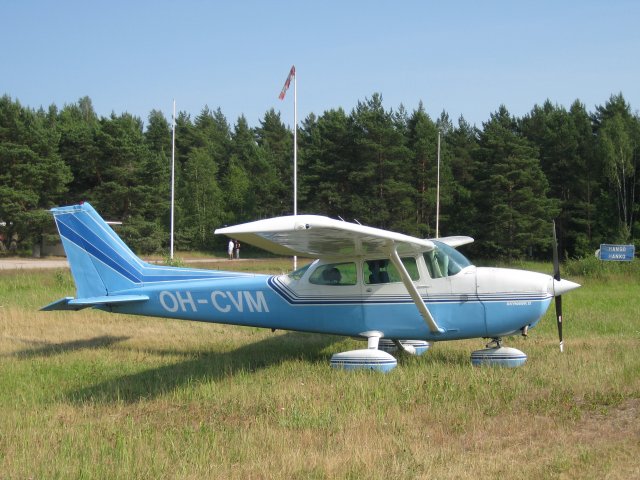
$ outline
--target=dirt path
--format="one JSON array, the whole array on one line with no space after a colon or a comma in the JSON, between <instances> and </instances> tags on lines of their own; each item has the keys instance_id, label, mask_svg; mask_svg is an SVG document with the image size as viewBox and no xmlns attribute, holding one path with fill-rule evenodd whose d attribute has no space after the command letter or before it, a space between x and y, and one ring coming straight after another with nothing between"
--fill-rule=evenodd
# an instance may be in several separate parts
<instances>
[{"instance_id":1,"label":"dirt path","mask_svg":"<svg viewBox=\"0 0 640 480\"><path fill-rule=\"evenodd\" d=\"M11 258L4 258L0 259L0 271L5 270L16 270L67 268L69 267L67 260L59 257L38 259L36 258L25 258L13 257ZM213 257L211 258L197 258L184 260L184 263L189 264L227 262L231 264L235 262L249 261L250 260L255 262L268 261L272 259L239 259L230 261L225 258ZM150 263L156 263L161 262L158 260L149 260Z\"/></svg>"},{"instance_id":2,"label":"dirt path","mask_svg":"<svg viewBox=\"0 0 640 480\"><path fill-rule=\"evenodd\" d=\"M8 258L6 259L0 259L0 270L11 270L34 269L69 268L66 258L41 259L33 258Z\"/></svg>"}]
</instances>

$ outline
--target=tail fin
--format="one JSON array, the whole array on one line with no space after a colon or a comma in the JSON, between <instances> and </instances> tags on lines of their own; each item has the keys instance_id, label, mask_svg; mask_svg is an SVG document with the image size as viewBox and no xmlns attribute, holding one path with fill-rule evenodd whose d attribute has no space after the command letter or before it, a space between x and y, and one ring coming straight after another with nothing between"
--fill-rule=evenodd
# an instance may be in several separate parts
<instances>
[{"instance_id":1,"label":"tail fin","mask_svg":"<svg viewBox=\"0 0 640 480\"><path fill-rule=\"evenodd\" d=\"M142 288L136 292L136 288L169 281L185 281L235 277L248 275L243 273L172 267L149 264L138 258L93 208L89 203L56 208L52 211L67 257L76 286L77 292L76 298L66 297L43 308L43 310L77 310L85 308L145 301L149 299Z\"/></svg>"},{"instance_id":2,"label":"tail fin","mask_svg":"<svg viewBox=\"0 0 640 480\"><path fill-rule=\"evenodd\" d=\"M107 296L119 291L132 289L143 282L143 271L147 264L135 255L100 216L88 202L78 205L55 208L52 211L71 269L76 285L78 298Z\"/></svg>"}]
</instances>

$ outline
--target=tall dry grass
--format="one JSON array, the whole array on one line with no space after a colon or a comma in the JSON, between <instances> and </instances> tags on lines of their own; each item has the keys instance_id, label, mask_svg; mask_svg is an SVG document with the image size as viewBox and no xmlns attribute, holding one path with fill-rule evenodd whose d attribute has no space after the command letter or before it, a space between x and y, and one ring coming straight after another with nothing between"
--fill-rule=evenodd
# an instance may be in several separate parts
<instances>
[{"instance_id":1,"label":"tall dry grass","mask_svg":"<svg viewBox=\"0 0 640 480\"><path fill-rule=\"evenodd\" d=\"M3 272L0 276L0 478L431 478L513 477L524 478L632 478L640 476L640 354L640 283L636 277L578 278L584 287L564 297L566 353L558 353L554 319L550 313L528 339L517 337L507 342L530 355L526 366L515 370L471 367L468 354L484 345L481 340L436 344L424 357L399 357L399 367L388 374L334 371L328 364L331 354L362 346L354 339L118 315L89 310L78 312L38 312L38 307L74 291L67 271L51 272ZM289 259L267 266L272 273L290 269ZM245 262L246 268L263 269L265 264Z\"/></svg>"}]
</instances>

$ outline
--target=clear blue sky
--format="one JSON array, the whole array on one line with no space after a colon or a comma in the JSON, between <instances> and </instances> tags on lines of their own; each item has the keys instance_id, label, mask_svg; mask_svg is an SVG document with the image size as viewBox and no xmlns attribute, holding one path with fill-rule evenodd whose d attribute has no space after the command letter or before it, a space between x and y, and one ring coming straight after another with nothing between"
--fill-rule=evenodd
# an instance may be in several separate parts
<instances>
[{"instance_id":1,"label":"clear blue sky","mask_svg":"<svg viewBox=\"0 0 640 480\"><path fill-rule=\"evenodd\" d=\"M2 23L0 31L0 92L34 108L55 103L59 108L88 94L99 116L129 112L145 120L152 109L160 109L169 119L173 97L179 109L195 117L206 104L213 109L220 107L232 126L242 113L254 127L270 107L281 111L284 123L293 124L293 91L282 103L277 97L292 64L298 69L298 118L341 106L348 112L361 100L381 92L386 109L395 109L402 103L411 112L421 99L428 113L436 118L444 108L455 122L460 115L479 126L503 103L513 115L523 115L547 99L567 107L578 97L590 111L606 102L611 94L622 92L634 111L640 108L640 2L636 0L526 1L348 1L242 1L188 0L184 1L0 0Z\"/></svg>"}]
</instances>

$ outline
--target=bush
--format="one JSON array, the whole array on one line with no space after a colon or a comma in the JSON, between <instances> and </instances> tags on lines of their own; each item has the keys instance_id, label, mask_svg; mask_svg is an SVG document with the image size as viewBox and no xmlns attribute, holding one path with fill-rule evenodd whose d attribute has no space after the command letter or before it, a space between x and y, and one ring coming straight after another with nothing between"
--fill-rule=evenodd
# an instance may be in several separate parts
<instances>
[{"instance_id":1,"label":"bush","mask_svg":"<svg viewBox=\"0 0 640 480\"><path fill-rule=\"evenodd\" d=\"M623 262L603 261L592 255L583 258L567 260L563 266L562 270L563 276L577 276L604 279L622 275L627 277L640 278L640 266L636 260L629 262Z\"/></svg>"},{"instance_id":2,"label":"bush","mask_svg":"<svg viewBox=\"0 0 640 480\"><path fill-rule=\"evenodd\" d=\"M186 265L185 261L182 258L178 257L174 257L172 260L169 255L164 255L163 258L163 265L175 267L185 267Z\"/></svg>"},{"instance_id":3,"label":"bush","mask_svg":"<svg viewBox=\"0 0 640 480\"><path fill-rule=\"evenodd\" d=\"M117 232L123 240L131 249L139 254L147 254L156 253L162 251L163 242L167 240L168 236L158 223L144 220L144 219L133 217L119 228Z\"/></svg>"}]
</instances>

